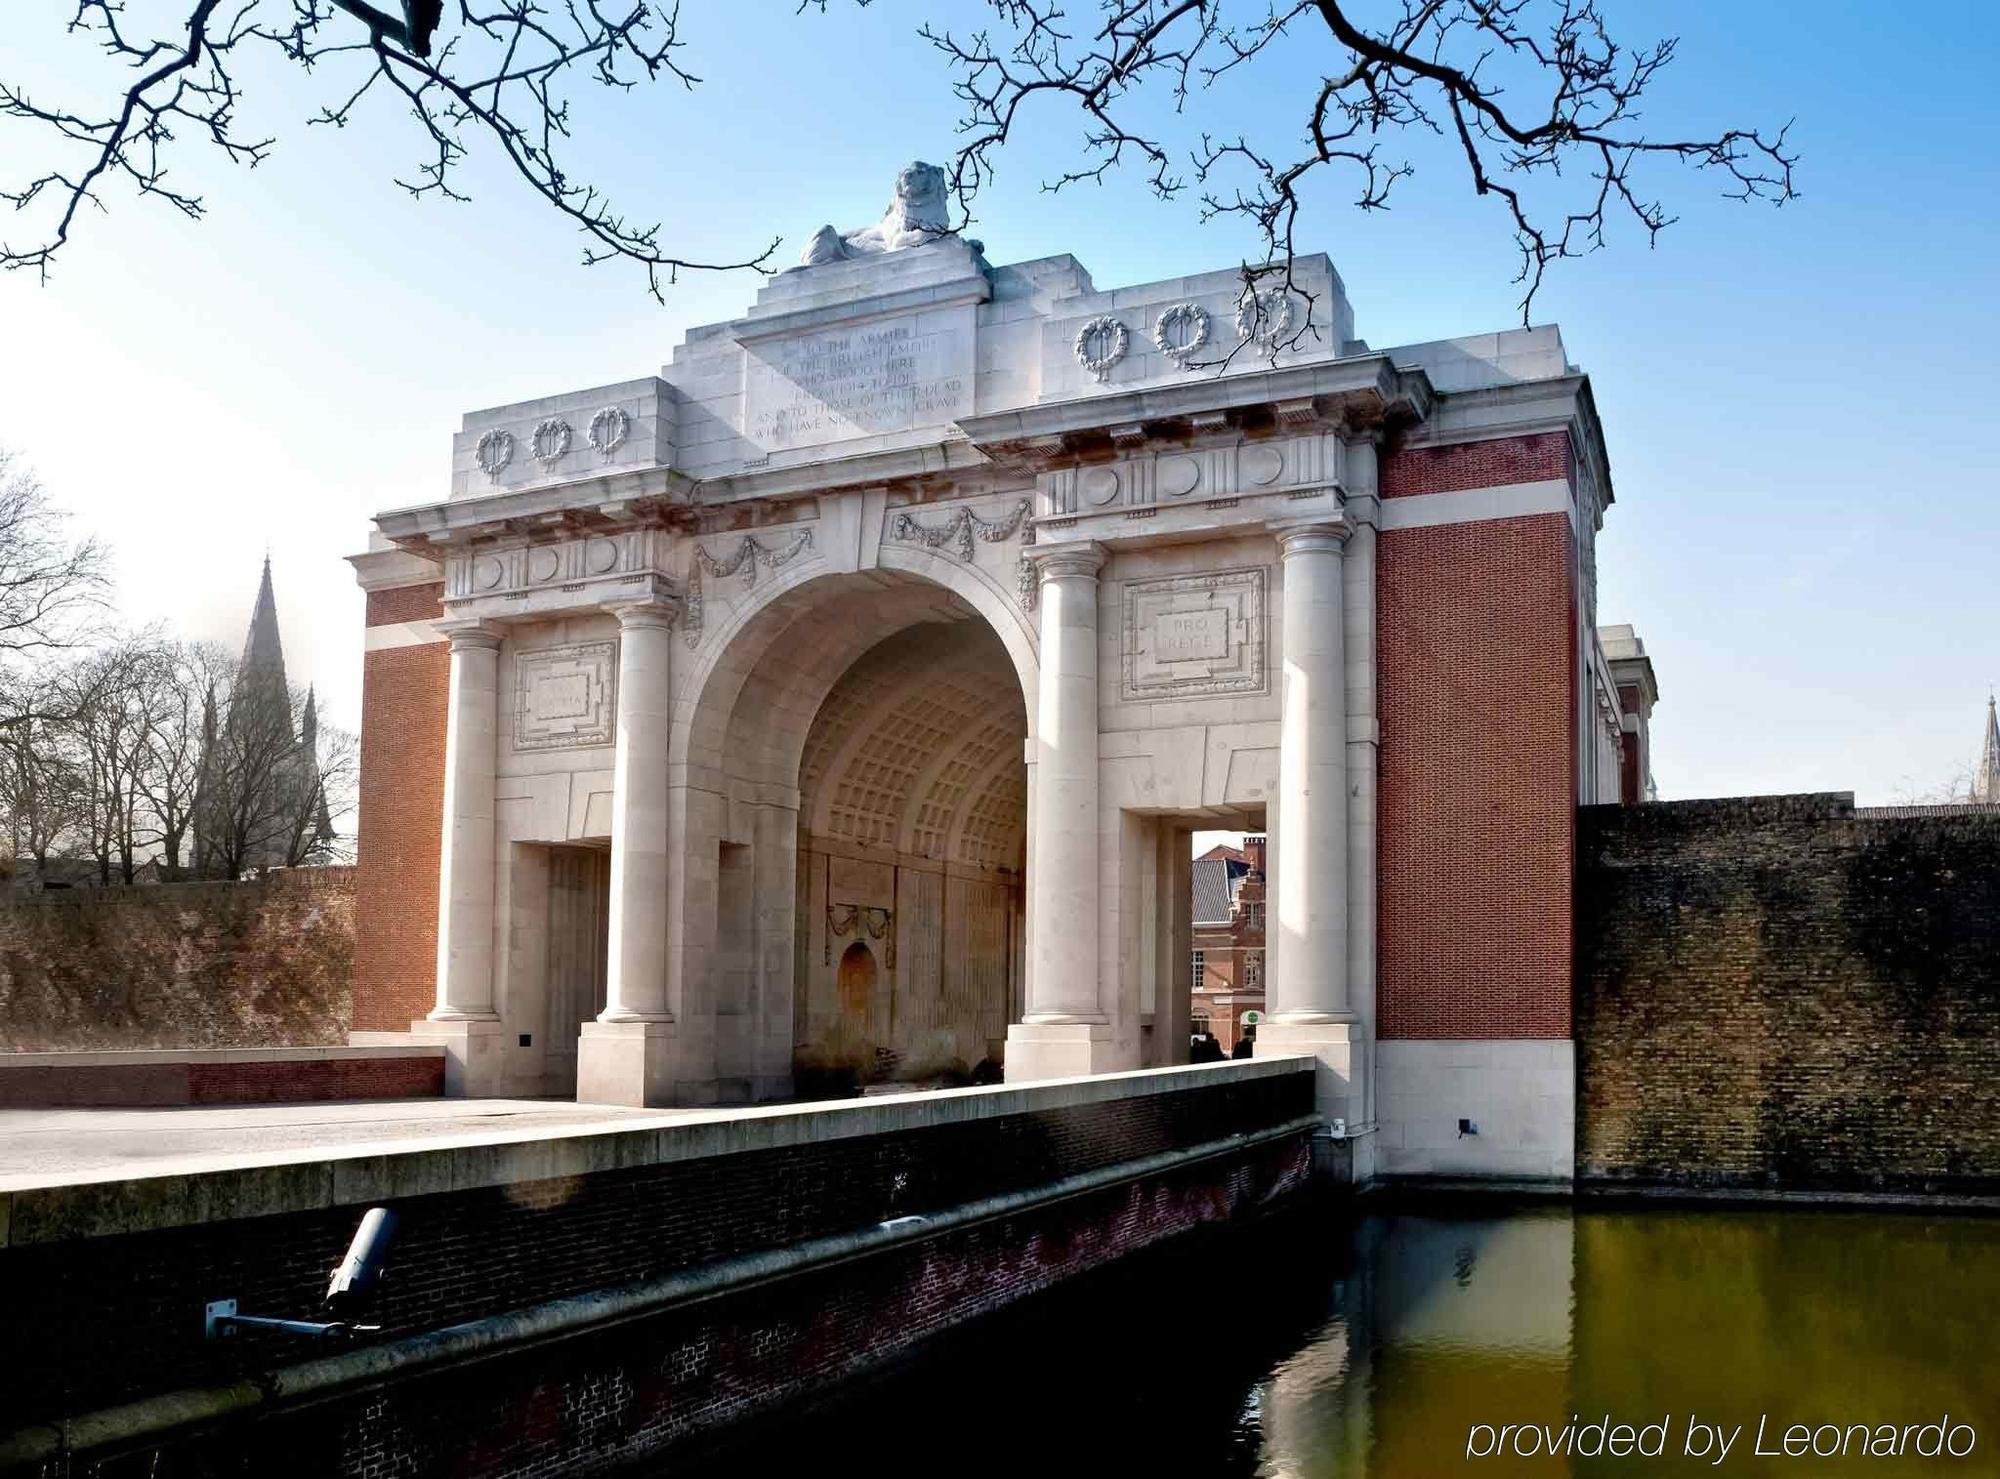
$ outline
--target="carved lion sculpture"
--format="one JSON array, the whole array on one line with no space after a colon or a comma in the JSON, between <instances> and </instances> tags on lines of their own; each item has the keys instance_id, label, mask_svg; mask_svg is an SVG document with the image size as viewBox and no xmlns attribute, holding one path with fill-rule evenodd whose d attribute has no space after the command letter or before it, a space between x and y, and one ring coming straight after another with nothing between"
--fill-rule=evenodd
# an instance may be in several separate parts
<instances>
[{"instance_id":1,"label":"carved lion sculpture","mask_svg":"<svg viewBox=\"0 0 2000 1479\"><path fill-rule=\"evenodd\" d=\"M944 172L938 166L915 161L898 172L893 199L879 224L841 234L828 224L815 233L802 254L800 265L809 266L916 246L951 234Z\"/></svg>"}]
</instances>

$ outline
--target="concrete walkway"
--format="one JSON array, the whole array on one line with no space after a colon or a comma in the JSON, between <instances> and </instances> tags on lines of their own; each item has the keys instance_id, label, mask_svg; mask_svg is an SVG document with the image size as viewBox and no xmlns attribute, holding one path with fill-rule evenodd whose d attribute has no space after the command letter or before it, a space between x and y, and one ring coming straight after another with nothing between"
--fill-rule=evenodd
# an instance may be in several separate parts
<instances>
[{"instance_id":1,"label":"concrete walkway","mask_svg":"<svg viewBox=\"0 0 2000 1479\"><path fill-rule=\"evenodd\" d=\"M302 1150L333 1157L352 1151L425 1148L485 1137L531 1137L539 1132L611 1129L674 1118L676 1111L628 1109L555 1100L409 1100L230 1107L0 1109L0 1192L104 1177L165 1175L208 1168L220 1162L248 1165L293 1158Z\"/></svg>"}]
</instances>

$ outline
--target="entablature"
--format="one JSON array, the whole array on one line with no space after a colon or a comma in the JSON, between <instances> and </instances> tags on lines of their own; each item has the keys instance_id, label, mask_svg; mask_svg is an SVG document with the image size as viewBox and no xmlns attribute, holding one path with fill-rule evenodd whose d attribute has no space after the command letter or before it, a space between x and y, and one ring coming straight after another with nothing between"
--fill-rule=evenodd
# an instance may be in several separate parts
<instances>
[{"instance_id":1,"label":"entablature","mask_svg":"<svg viewBox=\"0 0 2000 1479\"><path fill-rule=\"evenodd\" d=\"M1221 434L1262 436L1315 425L1340 426L1356 431L1398 427L1428 417L1435 397L1421 369L1397 367L1388 355L1370 354L1339 360L1304 364L1057 402L961 420L958 424L975 448L999 465L1036 473L1105 457L1150 442L1195 442Z\"/></svg>"}]
</instances>

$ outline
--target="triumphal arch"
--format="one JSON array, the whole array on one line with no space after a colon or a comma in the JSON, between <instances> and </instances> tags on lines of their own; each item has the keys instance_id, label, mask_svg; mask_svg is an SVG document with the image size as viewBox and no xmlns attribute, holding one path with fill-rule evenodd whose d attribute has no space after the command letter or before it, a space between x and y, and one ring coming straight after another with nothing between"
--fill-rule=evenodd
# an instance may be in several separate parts
<instances>
[{"instance_id":1,"label":"triumphal arch","mask_svg":"<svg viewBox=\"0 0 2000 1479\"><path fill-rule=\"evenodd\" d=\"M1447 1164L1446 1119L1481 1117L1484 1145L1532 1170L1568 1157L1571 821L1577 801L1612 797L1639 714L1595 637L1593 545L1611 490L1589 386L1547 328L1380 350L1356 338L1343 283L1323 256L1249 284L1240 268L1107 291L1068 255L1003 266L924 215L915 165L881 226L820 233L739 319L692 329L659 374L469 414L454 441L449 497L378 516L370 551L353 561L369 594L356 1030L444 1037L461 1093L565 1093L627 1105L747 1101L897 1083L1084 1075L1183 1061L1187 1052L1190 833L1202 827L1269 830L1267 1012L1256 1050L1319 1056L1329 1118L1378 1142L1390 1167Z\"/></svg>"}]
</instances>

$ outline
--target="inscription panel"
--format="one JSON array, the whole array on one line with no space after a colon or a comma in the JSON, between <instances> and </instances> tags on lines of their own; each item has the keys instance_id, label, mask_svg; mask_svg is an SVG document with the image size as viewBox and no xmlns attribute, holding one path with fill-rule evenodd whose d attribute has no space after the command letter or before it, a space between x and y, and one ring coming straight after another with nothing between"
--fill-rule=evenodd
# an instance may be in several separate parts
<instances>
[{"instance_id":1,"label":"inscription panel","mask_svg":"<svg viewBox=\"0 0 2000 1479\"><path fill-rule=\"evenodd\" d=\"M875 321L745 345L743 434L767 453L950 423L974 410L974 310L966 308Z\"/></svg>"},{"instance_id":2,"label":"inscription panel","mask_svg":"<svg viewBox=\"0 0 2000 1479\"><path fill-rule=\"evenodd\" d=\"M615 737L615 697L616 643L601 642L523 652L516 655L513 749L518 752L570 749L611 744Z\"/></svg>"},{"instance_id":3,"label":"inscription panel","mask_svg":"<svg viewBox=\"0 0 2000 1479\"><path fill-rule=\"evenodd\" d=\"M1127 702L1220 695L1257 695L1269 691L1266 659L1265 569L1255 568L1130 582L1125 587L1122 696Z\"/></svg>"}]
</instances>

